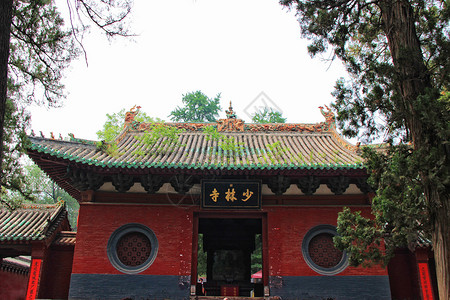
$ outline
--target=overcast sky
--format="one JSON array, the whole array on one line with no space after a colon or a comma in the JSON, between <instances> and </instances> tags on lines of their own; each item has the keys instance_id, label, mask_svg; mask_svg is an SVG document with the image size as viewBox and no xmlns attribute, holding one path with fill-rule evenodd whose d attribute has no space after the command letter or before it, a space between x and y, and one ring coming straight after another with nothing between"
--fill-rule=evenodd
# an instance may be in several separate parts
<instances>
[{"instance_id":1,"label":"overcast sky","mask_svg":"<svg viewBox=\"0 0 450 300\"><path fill-rule=\"evenodd\" d=\"M36 133L43 131L45 136L74 133L77 138L97 139L95 132L103 127L107 113L112 113L138 105L149 115L169 121L168 115L176 106L181 105L182 95L199 89L211 98L221 92L222 118L231 100L237 116L248 122L255 108L265 103L281 111L289 123L314 123L324 121L317 106L332 103L331 93L336 80L346 74L338 60L331 64L318 58L311 59L306 50L307 40L301 38L300 29L295 14L280 6L277 0L177 0L168 1L135 0L132 22L132 29L139 34L133 41L120 39L110 43L94 31L85 39L84 44L88 57L89 67L82 58L73 62L65 80L68 96L62 108L47 109L32 107L32 127ZM67 1L59 0L62 5Z\"/></svg>"}]
</instances>

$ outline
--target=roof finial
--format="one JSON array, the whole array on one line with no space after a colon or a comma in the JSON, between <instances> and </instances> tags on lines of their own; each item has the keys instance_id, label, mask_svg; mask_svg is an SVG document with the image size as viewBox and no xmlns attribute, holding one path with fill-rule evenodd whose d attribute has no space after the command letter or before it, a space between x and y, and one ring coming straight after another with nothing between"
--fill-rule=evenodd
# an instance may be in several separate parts
<instances>
[{"instance_id":1,"label":"roof finial","mask_svg":"<svg viewBox=\"0 0 450 300\"><path fill-rule=\"evenodd\" d=\"M325 118L328 126L329 127L335 126L335 115L330 108L326 105L324 105L327 110L325 111L323 107L321 106L319 106L319 108L322 114Z\"/></svg>"},{"instance_id":2,"label":"roof finial","mask_svg":"<svg viewBox=\"0 0 450 300\"><path fill-rule=\"evenodd\" d=\"M127 113L126 111L124 123L124 127L126 127L130 124L131 124L135 121L135 117L139 112L141 107L139 106L134 105Z\"/></svg>"},{"instance_id":3,"label":"roof finial","mask_svg":"<svg viewBox=\"0 0 450 300\"><path fill-rule=\"evenodd\" d=\"M233 110L232 106L232 102L230 100L230 103L229 110L227 110L225 111L227 116L227 119L236 119L236 115Z\"/></svg>"}]
</instances>

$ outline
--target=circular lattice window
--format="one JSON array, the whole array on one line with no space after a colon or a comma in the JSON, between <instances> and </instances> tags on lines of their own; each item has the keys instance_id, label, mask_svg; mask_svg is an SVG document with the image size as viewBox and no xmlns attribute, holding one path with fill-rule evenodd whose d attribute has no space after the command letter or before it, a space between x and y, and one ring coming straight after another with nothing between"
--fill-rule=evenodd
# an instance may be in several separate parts
<instances>
[{"instance_id":1,"label":"circular lattice window","mask_svg":"<svg viewBox=\"0 0 450 300\"><path fill-rule=\"evenodd\" d=\"M158 248L158 242L155 235L152 230L145 226L140 224L127 224L116 230L111 236L108 242L107 254L110 261L115 268L124 273L133 274L141 272L148 268L153 262L156 257Z\"/></svg>"},{"instance_id":2,"label":"circular lattice window","mask_svg":"<svg viewBox=\"0 0 450 300\"><path fill-rule=\"evenodd\" d=\"M335 248L333 241L333 237L337 235L335 227L330 225L321 225L313 228L305 235L302 245L302 250L303 256L307 264L315 271L324 275L333 275L337 274L346 268L348 264L347 254Z\"/></svg>"}]
</instances>

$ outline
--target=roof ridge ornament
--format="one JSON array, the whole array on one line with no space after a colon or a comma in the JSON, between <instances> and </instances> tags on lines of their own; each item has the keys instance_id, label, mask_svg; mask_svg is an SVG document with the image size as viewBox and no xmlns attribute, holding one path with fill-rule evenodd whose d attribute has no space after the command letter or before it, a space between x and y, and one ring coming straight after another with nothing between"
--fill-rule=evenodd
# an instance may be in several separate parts
<instances>
[{"instance_id":1,"label":"roof ridge ornament","mask_svg":"<svg viewBox=\"0 0 450 300\"><path fill-rule=\"evenodd\" d=\"M227 110L225 111L227 116L227 119L236 119L236 115L234 111L233 112L232 103L230 100L230 103L229 110Z\"/></svg>"},{"instance_id":2,"label":"roof ridge ornament","mask_svg":"<svg viewBox=\"0 0 450 300\"><path fill-rule=\"evenodd\" d=\"M134 105L129 111L125 113L124 128L125 128L136 123L135 118L136 116L140 111L141 106L138 106Z\"/></svg>"},{"instance_id":3,"label":"roof ridge ornament","mask_svg":"<svg viewBox=\"0 0 450 300\"><path fill-rule=\"evenodd\" d=\"M232 107L232 103L230 100L230 104L229 109L225 111L226 113L227 118L225 119L219 119L217 122L217 128L219 132L225 132L223 131L232 132L243 132L244 130L244 121L241 119L237 119L235 112L234 112Z\"/></svg>"},{"instance_id":4,"label":"roof ridge ornament","mask_svg":"<svg viewBox=\"0 0 450 300\"><path fill-rule=\"evenodd\" d=\"M327 126L330 130L331 127L335 127L335 115L333 111L326 105L325 104L323 108L322 106L319 106L320 111L325 118ZM325 112L324 107L328 110L326 110Z\"/></svg>"}]
</instances>

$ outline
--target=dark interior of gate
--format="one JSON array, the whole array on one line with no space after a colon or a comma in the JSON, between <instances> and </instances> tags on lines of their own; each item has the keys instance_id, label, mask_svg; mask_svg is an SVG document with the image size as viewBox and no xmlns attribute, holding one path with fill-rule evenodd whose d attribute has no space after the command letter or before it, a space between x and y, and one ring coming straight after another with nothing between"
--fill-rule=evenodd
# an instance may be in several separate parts
<instances>
[{"instance_id":1,"label":"dark interior of gate","mask_svg":"<svg viewBox=\"0 0 450 300\"><path fill-rule=\"evenodd\" d=\"M254 242L261 238L262 228L262 219L225 218L227 219L211 218L199 218L199 235L203 235L203 251L206 252L206 278L203 277L196 290L198 295L215 296L223 295L224 293L240 296L254 296L256 297L263 296L263 284L260 278L252 278L252 274L255 270L255 262L253 261L254 269L252 273L252 254L258 253L261 258L261 243Z\"/></svg>"}]
</instances>

